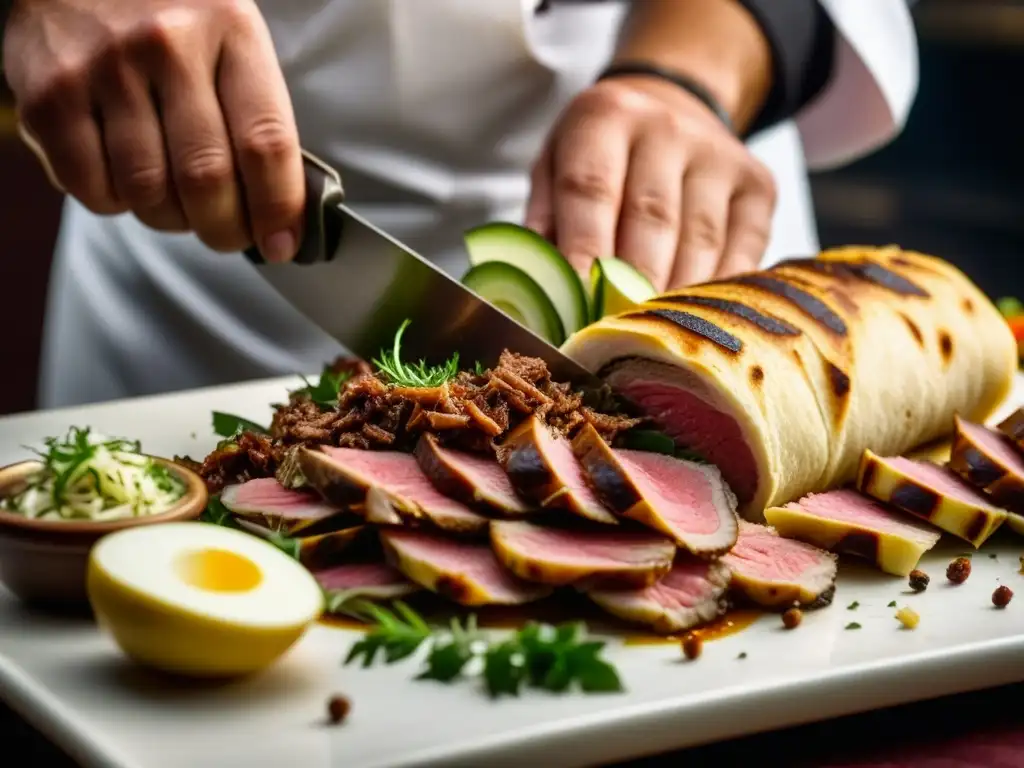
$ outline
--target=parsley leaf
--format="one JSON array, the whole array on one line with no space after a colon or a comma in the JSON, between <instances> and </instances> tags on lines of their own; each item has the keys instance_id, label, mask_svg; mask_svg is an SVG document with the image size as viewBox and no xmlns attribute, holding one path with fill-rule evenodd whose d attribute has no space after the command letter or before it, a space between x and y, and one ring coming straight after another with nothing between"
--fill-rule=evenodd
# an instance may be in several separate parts
<instances>
[{"instance_id":1,"label":"parsley leaf","mask_svg":"<svg viewBox=\"0 0 1024 768\"><path fill-rule=\"evenodd\" d=\"M262 434L269 434L268 429L240 416L217 411L213 411L212 416L212 423L215 434L227 438L233 438L246 431Z\"/></svg>"},{"instance_id":2,"label":"parsley leaf","mask_svg":"<svg viewBox=\"0 0 1024 768\"><path fill-rule=\"evenodd\" d=\"M472 662L481 659L480 672L487 692L493 697L518 695L524 684L557 693L568 691L574 686L587 693L619 692L624 689L616 669L600 655L606 643L586 639L585 625L580 621L555 626L531 623L509 637L493 642L477 629L475 618L472 614L464 624L454 619L447 629L433 629L403 602L394 601L395 612L368 604L365 611L378 623L364 639L354 644L344 664L361 659L364 666L370 666L383 649L385 663L392 663L409 656L426 643L428 647L423 669L416 679L449 683L466 675Z\"/></svg>"},{"instance_id":3,"label":"parsley leaf","mask_svg":"<svg viewBox=\"0 0 1024 768\"><path fill-rule=\"evenodd\" d=\"M219 495L214 495L209 497L207 504L200 518L201 521L225 527L236 527L233 516L227 508L221 501Z\"/></svg>"},{"instance_id":4,"label":"parsley leaf","mask_svg":"<svg viewBox=\"0 0 1024 768\"><path fill-rule=\"evenodd\" d=\"M459 374L459 356L457 352L450 359L440 366L429 366L422 360L415 363L403 362L401 358L401 339L411 322L407 318L400 326L394 338L392 351L382 350L379 357L372 361L373 365L394 385L413 388L424 388L439 387Z\"/></svg>"},{"instance_id":5,"label":"parsley leaf","mask_svg":"<svg viewBox=\"0 0 1024 768\"><path fill-rule=\"evenodd\" d=\"M308 396L311 401L322 409L329 409L337 407L340 393L344 385L352 376L351 371L333 371L328 363L323 368L317 381L312 383L302 376L305 387L288 392L290 397L301 395Z\"/></svg>"}]
</instances>

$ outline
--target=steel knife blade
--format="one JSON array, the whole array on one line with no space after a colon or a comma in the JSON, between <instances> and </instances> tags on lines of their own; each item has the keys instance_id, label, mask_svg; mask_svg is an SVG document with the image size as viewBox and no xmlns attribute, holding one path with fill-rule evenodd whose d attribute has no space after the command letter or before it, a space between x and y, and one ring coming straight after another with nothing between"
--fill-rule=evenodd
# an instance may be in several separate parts
<instances>
[{"instance_id":1,"label":"steel knife blade","mask_svg":"<svg viewBox=\"0 0 1024 768\"><path fill-rule=\"evenodd\" d=\"M303 245L292 263L266 263L255 247L244 252L248 259L258 265L262 277L289 302L353 354L369 361L392 344L395 332L406 318L411 321L402 339L403 358L439 364L457 352L467 368L478 362L491 367L505 349L545 360L554 379L589 388L600 387L600 380L558 349L347 207L339 172L309 153L304 151L307 192Z\"/></svg>"}]
</instances>

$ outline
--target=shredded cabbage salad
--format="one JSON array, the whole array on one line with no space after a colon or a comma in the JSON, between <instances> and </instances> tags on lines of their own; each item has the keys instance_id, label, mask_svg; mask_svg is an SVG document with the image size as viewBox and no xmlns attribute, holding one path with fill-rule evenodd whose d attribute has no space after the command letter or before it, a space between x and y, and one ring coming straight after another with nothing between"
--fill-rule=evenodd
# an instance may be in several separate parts
<instances>
[{"instance_id":1,"label":"shredded cabbage salad","mask_svg":"<svg viewBox=\"0 0 1024 768\"><path fill-rule=\"evenodd\" d=\"M91 432L89 428L72 427L65 437L44 439L45 450L36 452L44 464L40 471L31 477L25 490L0 500L0 508L34 519L107 521L156 514L166 510L184 495L186 487L183 481L151 458L142 454L139 442L118 438L109 438Z\"/></svg>"}]
</instances>

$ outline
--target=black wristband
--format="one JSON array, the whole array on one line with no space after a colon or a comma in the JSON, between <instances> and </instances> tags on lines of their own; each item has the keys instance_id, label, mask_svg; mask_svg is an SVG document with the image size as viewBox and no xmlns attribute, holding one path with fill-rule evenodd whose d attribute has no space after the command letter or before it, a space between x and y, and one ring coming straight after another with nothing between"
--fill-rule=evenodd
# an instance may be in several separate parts
<instances>
[{"instance_id":1,"label":"black wristband","mask_svg":"<svg viewBox=\"0 0 1024 768\"><path fill-rule=\"evenodd\" d=\"M735 129L730 115L703 85L687 75L664 68L658 65L639 61L627 61L609 66L597 77L599 81L607 78L638 75L654 77L671 83L688 92L704 104L708 109L712 111L731 133L735 134Z\"/></svg>"}]
</instances>

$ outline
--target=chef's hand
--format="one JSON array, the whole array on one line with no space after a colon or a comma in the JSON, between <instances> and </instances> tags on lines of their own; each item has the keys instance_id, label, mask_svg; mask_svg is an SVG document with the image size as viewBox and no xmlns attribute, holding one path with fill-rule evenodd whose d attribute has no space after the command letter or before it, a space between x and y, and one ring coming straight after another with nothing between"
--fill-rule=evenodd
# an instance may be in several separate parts
<instances>
[{"instance_id":1,"label":"chef's hand","mask_svg":"<svg viewBox=\"0 0 1024 768\"><path fill-rule=\"evenodd\" d=\"M616 256L634 265L661 291L754 269L765 252L775 203L775 187L771 174L701 101L673 84L645 77L618 77L601 81L580 94L561 116L533 170L531 198L527 210L526 225L553 240L572 264L585 274L594 259Z\"/></svg>"},{"instance_id":2,"label":"chef's hand","mask_svg":"<svg viewBox=\"0 0 1024 768\"><path fill-rule=\"evenodd\" d=\"M286 86L267 27L253 0L15 0L4 36L4 69L16 101L26 141L40 156L53 182L98 215L132 212L145 224L162 231L193 231L210 247L223 252L240 250L255 242L268 260L289 260L297 250L304 196L304 180L296 126Z\"/></svg>"}]
</instances>

